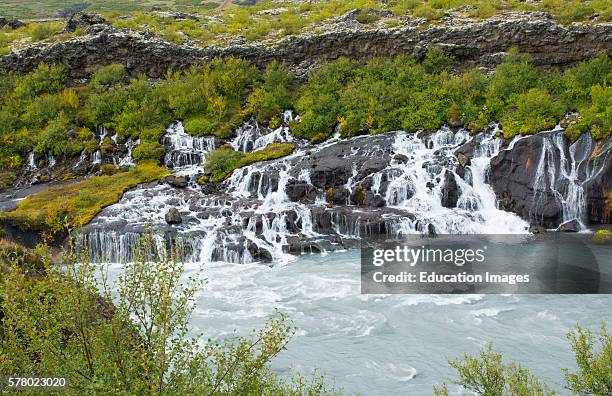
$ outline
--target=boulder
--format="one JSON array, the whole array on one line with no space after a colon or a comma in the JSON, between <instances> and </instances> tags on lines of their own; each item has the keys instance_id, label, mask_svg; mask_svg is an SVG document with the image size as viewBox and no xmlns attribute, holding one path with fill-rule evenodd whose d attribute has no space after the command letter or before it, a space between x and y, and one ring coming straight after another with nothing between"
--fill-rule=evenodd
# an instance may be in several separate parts
<instances>
[{"instance_id":1,"label":"boulder","mask_svg":"<svg viewBox=\"0 0 612 396\"><path fill-rule=\"evenodd\" d=\"M450 171L445 172L444 181L441 190L442 194L441 203L443 207L449 208L453 208L457 206L457 202L459 198L460 194L459 188L457 183L455 179L455 175Z\"/></svg>"},{"instance_id":2,"label":"boulder","mask_svg":"<svg viewBox=\"0 0 612 396\"><path fill-rule=\"evenodd\" d=\"M580 223L577 219L573 219L563 223L558 227L557 231L562 232L576 232L580 231L581 227Z\"/></svg>"},{"instance_id":3,"label":"boulder","mask_svg":"<svg viewBox=\"0 0 612 396\"><path fill-rule=\"evenodd\" d=\"M286 184L285 191L291 201L296 202L298 201L312 203L315 201L317 193L317 189L313 186L305 181L300 181L293 179Z\"/></svg>"},{"instance_id":4,"label":"boulder","mask_svg":"<svg viewBox=\"0 0 612 396\"><path fill-rule=\"evenodd\" d=\"M164 182L165 182L170 185L177 188L184 188L188 186L188 181L186 176L169 175L164 178Z\"/></svg>"},{"instance_id":5,"label":"boulder","mask_svg":"<svg viewBox=\"0 0 612 396\"><path fill-rule=\"evenodd\" d=\"M252 242L248 244L248 250L252 258L257 261L266 262L271 262L273 258L271 253L267 249L260 247L256 244Z\"/></svg>"},{"instance_id":6,"label":"boulder","mask_svg":"<svg viewBox=\"0 0 612 396\"><path fill-rule=\"evenodd\" d=\"M175 208L171 208L165 215L165 220L167 224L172 225L181 224L182 222L182 218L179 211Z\"/></svg>"},{"instance_id":7,"label":"boulder","mask_svg":"<svg viewBox=\"0 0 612 396\"><path fill-rule=\"evenodd\" d=\"M83 13L78 13L71 16L66 23L64 30L66 32L73 32L80 28L87 28L94 25L107 24L107 21L99 15L95 14Z\"/></svg>"},{"instance_id":8,"label":"boulder","mask_svg":"<svg viewBox=\"0 0 612 396\"><path fill-rule=\"evenodd\" d=\"M547 231L547 229L541 226L531 226L528 230L528 232L535 234L539 234L546 233Z\"/></svg>"},{"instance_id":9,"label":"boulder","mask_svg":"<svg viewBox=\"0 0 612 396\"><path fill-rule=\"evenodd\" d=\"M0 18L0 28L8 27L12 29L18 29L18 28L26 26L26 23L18 19L12 18L14 19L9 19L1 17Z\"/></svg>"}]
</instances>

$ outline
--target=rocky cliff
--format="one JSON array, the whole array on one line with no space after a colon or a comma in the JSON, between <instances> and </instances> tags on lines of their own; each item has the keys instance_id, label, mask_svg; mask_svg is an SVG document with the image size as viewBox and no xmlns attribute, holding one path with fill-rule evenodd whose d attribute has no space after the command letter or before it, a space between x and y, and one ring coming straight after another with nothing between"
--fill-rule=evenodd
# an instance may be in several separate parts
<instances>
[{"instance_id":1,"label":"rocky cliff","mask_svg":"<svg viewBox=\"0 0 612 396\"><path fill-rule=\"evenodd\" d=\"M560 25L547 14L539 12L512 12L478 22L470 21L448 21L428 26L414 21L398 27L372 29L352 24L332 25L322 33L290 36L275 43L259 43L236 45L223 48L213 46L205 48L173 44L162 40L149 33L119 30L100 23L89 27L85 36L58 43L38 43L0 58L0 68L24 72L32 69L40 62L65 64L74 78L85 78L98 66L113 63L125 64L133 73L145 73L151 77L162 77L168 68L175 69L205 62L216 56L233 56L245 58L261 67L272 60L285 61L300 75L317 62L345 56L360 59L376 56L390 56L400 54L410 54L420 59L429 47L440 47L453 55L457 63L463 65L467 63L491 67L502 60L504 51L516 46L521 52L531 54L536 65L564 67L586 59L602 51L609 52L612 48L612 23Z\"/></svg>"}]
</instances>

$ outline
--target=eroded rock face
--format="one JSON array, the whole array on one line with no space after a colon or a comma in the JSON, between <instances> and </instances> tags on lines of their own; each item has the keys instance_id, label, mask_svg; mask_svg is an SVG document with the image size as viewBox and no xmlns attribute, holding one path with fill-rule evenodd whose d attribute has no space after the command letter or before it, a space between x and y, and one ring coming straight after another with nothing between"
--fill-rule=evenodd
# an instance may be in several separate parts
<instances>
[{"instance_id":1,"label":"eroded rock face","mask_svg":"<svg viewBox=\"0 0 612 396\"><path fill-rule=\"evenodd\" d=\"M542 133L526 137L516 141L512 149L502 150L491 162L490 180L503 209L514 212L534 225L539 225L549 228L556 228L559 224L576 218L583 222L592 223L608 223L612 215L612 207L610 197L612 178L612 140L594 142L589 134L584 134L572 145L561 131Z\"/></svg>"},{"instance_id":2,"label":"eroded rock face","mask_svg":"<svg viewBox=\"0 0 612 396\"><path fill-rule=\"evenodd\" d=\"M407 53L421 59L429 47L439 47L453 55L458 64L470 63L490 67L503 60L503 53L512 47L532 55L534 64L546 66L566 66L587 59L600 52L609 52L612 48L612 23L562 25L556 23L548 14L540 12L513 12L478 22L466 22L459 25L448 23L428 27L408 26L370 30L367 26L349 27L330 26L324 33L290 36L273 45L256 43L235 45L223 48L213 46L206 48L172 44L156 38L150 33L114 29L104 24L90 25L87 36L56 43L38 43L0 59L0 68L24 72L31 70L41 62L63 64L69 69L72 78L83 78L89 76L97 66L113 63L125 64L133 73L144 73L153 78L163 77L168 69L178 69L206 62L217 56L232 56L244 58L261 67L273 60L283 61L291 66L299 76L319 61L336 59L342 56L364 59L376 56L390 56Z\"/></svg>"}]
</instances>

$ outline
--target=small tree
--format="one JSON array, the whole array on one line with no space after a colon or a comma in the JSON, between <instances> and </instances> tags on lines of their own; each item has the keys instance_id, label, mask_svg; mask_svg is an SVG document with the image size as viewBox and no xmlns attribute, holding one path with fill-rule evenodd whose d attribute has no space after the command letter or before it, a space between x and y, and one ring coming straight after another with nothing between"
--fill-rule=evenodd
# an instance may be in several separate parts
<instances>
[{"instance_id":1,"label":"small tree","mask_svg":"<svg viewBox=\"0 0 612 396\"><path fill-rule=\"evenodd\" d=\"M514 396L555 395L527 369L515 363L503 364L502 355L494 351L490 343L479 353L479 358L466 354L463 358L449 361L450 366L457 370L460 378L452 382L477 395L488 396L510 395ZM439 388L434 386L434 396L448 396L448 388L445 383Z\"/></svg>"},{"instance_id":2,"label":"small tree","mask_svg":"<svg viewBox=\"0 0 612 396\"><path fill-rule=\"evenodd\" d=\"M578 371L575 373L570 373L568 369L564 369L566 383L565 387L576 394L601 395L612 395L612 338L607 332L605 324L602 324L599 333L594 333L579 326L574 330L568 333L567 337L574 352ZM595 350L596 346L599 346L599 350Z\"/></svg>"}]
</instances>

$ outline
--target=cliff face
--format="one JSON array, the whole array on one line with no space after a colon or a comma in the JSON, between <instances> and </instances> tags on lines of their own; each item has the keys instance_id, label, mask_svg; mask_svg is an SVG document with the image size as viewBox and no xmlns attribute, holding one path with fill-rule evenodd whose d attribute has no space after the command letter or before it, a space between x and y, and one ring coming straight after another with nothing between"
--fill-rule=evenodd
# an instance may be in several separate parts
<instances>
[{"instance_id":1,"label":"cliff face","mask_svg":"<svg viewBox=\"0 0 612 396\"><path fill-rule=\"evenodd\" d=\"M95 25L89 28L88 35L63 42L36 44L0 58L0 68L24 72L31 70L40 62L63 64L69 68L72 78L85 78L98 66L113 63L125 64L133 73L144 73L153 78L162 76L168 68L176 69L206 62L217 56L232 56L244 58L261 67L272 60L282 61L292 66L299 76L320 60L329 60L344 56L360 59L376 56L390 56L407 53L420 59L429 47L440 47L453 55L459 65L469 63L482 66L493 66L503 58L503 52L516 46L521 52L531 54L536 65L549 66L567 66L589 58L598 53L612 51L612 24L577 24L570 26L560 26L548 14L519 12L506 14L480 22L445 23L428 27L420 26L405 26L373 30L362 27L357 29L330 25L330 29L323 33L288 37L273 44L261 43L238 45L221 48L213 46L205 48L168 43L153 36L153 34L114 29L106 25Z\"/></svg>"}]
</instances>

